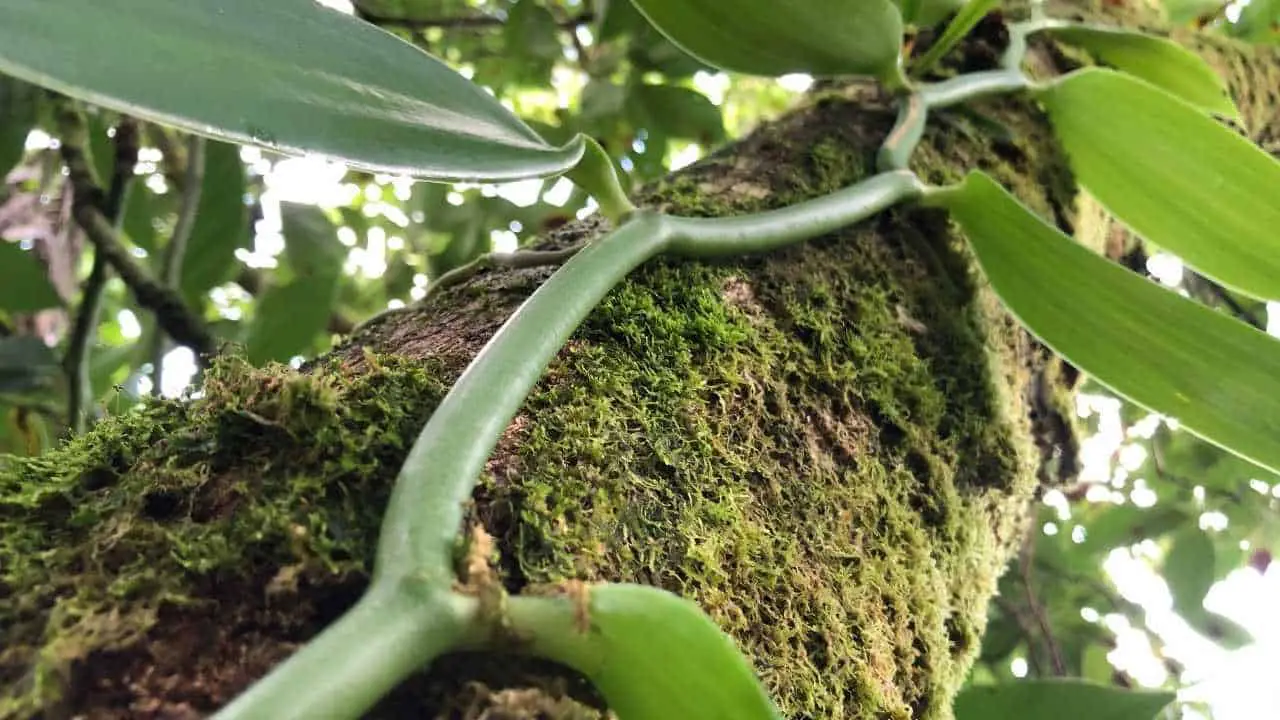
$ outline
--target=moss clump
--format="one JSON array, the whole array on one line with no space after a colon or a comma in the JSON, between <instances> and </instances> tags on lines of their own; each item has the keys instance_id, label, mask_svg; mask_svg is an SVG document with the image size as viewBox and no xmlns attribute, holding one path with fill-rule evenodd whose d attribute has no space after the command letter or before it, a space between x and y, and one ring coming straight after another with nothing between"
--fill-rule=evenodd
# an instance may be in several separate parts
<instances>
[{"instance_id":1,"label":"moss clump","mask_svg":"<svg viewBox=\"0 0 1280 720\"><path fill-rule=\"evenodd\" d=\"M789 717L938 717L946 710L929 702L958 688L982 629L982 610L1000 564L983 515L990 500L1026 479L1002 412L993 401L983 335L976 330L971 287L938 282L928 269L938 261L930 244L915 236L888 247L863 232L809 245L782 262L729 265L658 264L615 290L588 320L525 407L478 497L479 519L500 538L510 588L582 577L655 583L695 599L744 646Z\"/></svg>"},{"instance_id":2,"label":"moss clump","mask_svg":"<svg viewBox=\"0 0 1280 720\"><path fill-rule=\"evenodd\" d=\"M372 359L378 369L349 377L336 362L305 375L280 367L258 370L235 358L221 359L208 373L202 397L189 402L150 400L134 411L104 420L95 430L42 457L0 459L0 618L4 650L0 654L0 716L20 716L54 704L75 665L93 653L124 649L145 636L164 611L218 602L246 586L245 578L263 574L276 591L293 582L365 573L384 506L399 461L444 390L428 364Z\"/></svg>"}]
</instances>

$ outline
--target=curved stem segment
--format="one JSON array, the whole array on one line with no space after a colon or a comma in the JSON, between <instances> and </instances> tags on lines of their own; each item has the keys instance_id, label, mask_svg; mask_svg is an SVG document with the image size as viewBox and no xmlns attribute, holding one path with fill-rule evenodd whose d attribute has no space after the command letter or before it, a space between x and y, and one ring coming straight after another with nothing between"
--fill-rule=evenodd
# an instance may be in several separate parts
<instances>
[{"instance_id":1,"label":"curved stem segment","mask_svg":"<svg viewBox=\"0 0 1280 720\"><path fill-rule=\"evenodd\" d=\"M663 252L690 258L709 258L768 251L845 227L901 201L923 195L924 185L912 172L903 171L881 174L833 194L781 209L753 215L715 219L677 218L640 211L616 231L588 245L567 262L508 319L468 367L433 414L410 451L397 480L382 527L374 581L421 573L437 587L447 587L454 577L452 553L464 506L495 444L552 358L599 300L636 267Z\"/></svg>"},{"instance_id":2,"label":"curved stem segment","mask_svg":"<svg viewBox=\"0 0 1280 720\"><path fill-rule=\"evenodd\" d=\"M596 304L636 267L662 253L692 258L714 258L773 250L853 224L902 201L922 197L926 188L913 173L903 171L881 174L837 193L782 209L746 216L718 219L677 218L636 210L620 228L581 249L521 305L464 371L421 432L399 474L382 527L372 586L353 609L215 717L219 720L357 717L399 682L444 651L476 641L476 631L484 625L478 602L452 593L454 545L466 503L491 451L552 358ZM542 621L563 622L564 604L532 600L513 604L514 618L528 612ZM556 647L557 656L583 651L575 647Z\"/></svg>"},{"instance_id":3,"label":"curved stem segment","mask_svg":"<svg viewBox=\"0 0 1280 720\"><path fill-rule=\"evenodd\" d=\"M895 125L883 144L877 156L878 167L883 171L904 169L922 137L929 110L945 107L985 96L1019 91L1031 87L1031 80L1016 68L985 71L963 75L941 82L921 86L919 90L903 99Z\"/></svg>"},{"instance_id":4,"label":"curved stem segment","mask_svg":"<svg viewBox=\"0 0 1280 720\"><path fill-rule=\"evenodd\" d=\"M444 589L428 590L421 582L385 584L372 588L352 609L262 680L214 715L214 720L312 720L316 718L359 718L406 677L422 669L435 657L454 647L473 623L478 613L478 601Z\"/></svg>"},{"instance_id":5,"label":"curved stem segment","mask_svg":"<svg viewBox=\"0 0 1280 720\"><path fill-rule=\"evenodd\" d=\"M435 587L448 587L454 578L452 552L466 501L492 449L544 369L592 307L634 268L661 252L668 238L661 216L638 212L618 230L588 245L567 262L508 319L466 369L432 415L413 446L399 474L382 527L377 556L374 582L421 573Z\"/></svg>"}]
</instances>

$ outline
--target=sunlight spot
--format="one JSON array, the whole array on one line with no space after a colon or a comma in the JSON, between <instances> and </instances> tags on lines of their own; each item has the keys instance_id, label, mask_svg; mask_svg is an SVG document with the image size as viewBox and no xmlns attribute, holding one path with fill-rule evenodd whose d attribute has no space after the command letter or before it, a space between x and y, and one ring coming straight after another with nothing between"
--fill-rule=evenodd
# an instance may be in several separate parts
<instances>
[{"instance_id":1,"label":"sunlight spot","mask_svg":"<svg viewBox=\"0 0 1280 720\"><path fill-rule=\"evenodd\" d=\"M510 253L515 252L518 247L518 239L514 232L507 230L493 230L490 235L492 251L496 253Z\"/></svg>"},{"instance_id":2,"label":"sunlight spot","mask_svg":"<svg viewBox=\"0 0 1280 720\"><path fill-rule=\"evenodd\" d=\"M1183 272L1183 263L1176 257L1167 253L1159 252L1147 259L1146 270L1161 283L1169 287L1176 287L1182 282Z\"/></svg>"},{"instance_id":3,"label":"sunlight spot","mask_svg":"<svg viewBox=\"0 0 1280 720\"><path fill-rule=\"evenodd\" d=\"M813 79L811 75L800 73L794 73L781 76L777 78L777 82L780 86L789 91L799 93L807 91L813 85Z\"/></svg>"},{"instance_id":4,"label":"sunlight spot","mask_svg":"<svg viewBox=\"0 0 1280 720\"><path fill-rule=\"evenodd\" d=\"M163 369L162 384L160 390L161 395L168 398L178 398L191 382L197 371L197 366L193 352L188 347L177 347L166 354L162 360Z\"/></svg>"},{"instance_id":5,"label":"sunlight spot","mask_svg":"<svg viewBox=\"0 0 1280 720\"><path fill-rule=\"evenodd\" d=\"M1146 461L1148 456L1147 448L1143 445L1139 444L1130 444L1120 448L1118 459L1119 464L1127 470L1133 472L1141 468Z\"/></svg>"},{"instance_id":6,"label":"sunlight spot","mask_svg":"<svg viewBox=\"0 0 1280 720\"><path fill-rule=\"evenodd\" d=\"M146 178L145 184L154 194L161 195L167 193L168 189L168 184L162 174L152 174Z\"/></svg>"},{"instance_id":7,"label":"sunlight spot","mask_svg":"<svg viewBox=\"0 0 1280 720\"><path fill-rule=\"evenodd\" d=\"M1015 677L1024 678L1028 673L1028 661L1024 658L1019 657L1013 659L1010 663L1010 671Z\"/></svg>"},{"instance_id":8,"label":"sunlight spot","mask_svg":"<svg viewBox=\"0 0 1280 720\"><path fill-rule=\"evenodd\" d=\"M54 148L55 139L39 129L33 129L29 133L26 139L24 147L26 151L32 151L50 149Z\"/></svg>"},{"instance_id":9,"label":"sunlight spot","mask_svg":"<svg viewBox=\"0 0 1280 720\"><path fill-rule=\"evenodd\" d=\"M1132 490L1129 496L1132 503L1139 508L1148 508L1154 506L1157 502L1158 498L1156 493L1150 488L1145 486L1145 483L1141 483Z\"/></svg>"},{"instance_id":10,"label":"sunlight spot","mask_svg":"<svg viewBox=\"0 0 1280 720\"><path fill-rule=\"evenodd\" d=\"M712 73L704 71L697 71L693 77L693 85L697 90L705 95L716 105L721 105L732 82L727 74L718 72Z\"/></svg>"},{"instance_id":11,"label":"sunlight spot","mask_svg":"<svg viewBox=\"0 0 1280 720\"><path fill-rule=\"evenodd\" d=\"M1055 488L1045 492L1042 501L1047 507L1054 509L1059 520L1065 521L1071 517L1070 504L1065 494Z\"/></svg>"},{"instance_id":12,"label":"sunlight spot","mask_svg":"<svg viewBox=\"0 0 1280 720\"><path fill-rule=\"evenodd\" d=\"M557 207L561 207L567 202L573 191L574 184L566 178L560 177L555 182L550 189L545 192L542 197L543 202Z\"/></svg>"},{"instance_id":13,"label":"sunlight spot","mask_svg":"<svg viewBox=\"0 0 1280 720\"><path fill-rule=\"evenodd\" d=\"M538 202L545 182L540 177L527 180L500 184L496 188L496 195L522 208L531 206Z\"/></svg>"},{"instance_id":14,"label":"sunlight spot","mask_svg":"<svg viewBox=\"0 0 1280 720\"><path fill-rule=\"evenodd\" d=\"M670 169L674 171L681 169L695 162L703 156L703 148L697 144L691 144L672 154Z\"/></svg>"},{"instance_id":15,"label":"sunlight spot","mask_svg":"<svg viewBox=\"0 0 1280 720\"><path fill-rule=\"evenodd\" d=\"M125 338L130 340L139 338L142 333L142 329L136 315L131 311L127 309L123 309L117 313L117 322L120 328L121 335Z\"/></svg>"},{"instance_id":16,"label":"sunlight spot","mask_svg":"<svg viewBox=\"0 0 1280 720\"><path fill-rule=\"evenodd\" d=\"M1220 532L1226 529L1229 525L1229 519L1225 514L1219 511L1210 511L1201 514L1199 520L1199 527L1203 530L1216 532Z\"/></svg>"},{"instance_id":17,"label":"sunlight spot","mask_svg":"<svg viewBox=\"0 0 1280 720\"><path fill-rule=\"evenodd\" d=\"M316 0L319 4L347 14L354 14L354 9L350 0Z\"/></svg>"},{"instance_id":18,"label":"sunlight spot","mask_svg":"<svg viewBox=\"0 0 1280 720\"><path fill-rule=\"evenodd\" d=\"M1059 531L1057 524L1052 522L1046 522L1043 526L1043 533L1047 536L1056 536Z\"/></svg>"}]
</instances>

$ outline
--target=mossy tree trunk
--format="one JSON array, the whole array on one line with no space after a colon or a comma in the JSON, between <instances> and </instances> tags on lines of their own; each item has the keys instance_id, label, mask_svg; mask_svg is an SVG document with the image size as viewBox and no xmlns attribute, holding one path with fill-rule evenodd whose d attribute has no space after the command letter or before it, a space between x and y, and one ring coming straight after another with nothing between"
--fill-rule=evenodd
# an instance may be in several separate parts
<instances>
[{"instance_id":1,"label":"mossy tree trunk","mask_svg":"<svg viewBox=\"0 0 1280 720\"><path fill-rule=\"evenodd\" d=\"M726 263L653 262L612 293L565 347L499 444L476 494L469 518L498 539L501 577L512 591L573 578L651 582L695 599L746 649L787 715L798 718L944 717L982 637L987 603L1008 556L1021 539L1030 499L1070 442L1062 368L1013 324L986 290L945 214L899 208L850 229L783 252ZM151 403L41 458L0 462L0 716L198 718L224 703L348 607L361 593L390 484L407 447L451 382L497 327L550 271L492 271L373 324L303 370L256 369L226 358L208 374L199 400ZM643 202L684 214L719 215L778 206L840 188L865 177L895 113L875 88L857 84L816 92L804 106L646 192ZM1076 221L1077 193L1043 120L1027 101L1003 97L977 108L1012 131L996 138L959 113L939 114L917 155L914 168L930 183L954 182L967 169L984 168L1045 218L1070 231ZM443 659L379 707L376 717L596 717L596 698L568 672L525 660L460 656ZM1257 141L1280 139L1280 63L1276 55L1192 39L1225 71ZM992 62L1001 38L999 23L989 23L955 63L966 70ZM591 221L554 232L544 245L563 246L604 229Z\"/></svg>"}]
</instances>

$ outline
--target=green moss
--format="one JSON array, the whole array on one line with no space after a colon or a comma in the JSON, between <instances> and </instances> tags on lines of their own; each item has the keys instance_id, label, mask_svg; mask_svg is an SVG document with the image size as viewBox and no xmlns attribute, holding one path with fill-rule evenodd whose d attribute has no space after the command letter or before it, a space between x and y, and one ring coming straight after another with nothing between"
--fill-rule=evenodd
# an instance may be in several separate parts
<instances>
[{"instance_id":1,"label":"green moss","mask_svg":"<svg viewBox=\"0 0 1280 720\"><path fill-rule=\"evenodd\" d=\"M1001 409L993 404L983 336L975 330L970 287L961 284L924 289L926 267L938 261L928 243L911 240L891 249L856 234L795 251L784 272L757 265L658 264L615 290L589 319L526 406L507 463L485 480L479 500L480 520L500 538L510 588L583 577L656 583L695 599L748 650L788 717L936 717L945 711L928 703L958 688L980 634L986 595L999 568L983 515L988 489L1006 493L1023 476Z\"/></svg>"},{"instance_id":2,"label":"green moss","mask_svg":"<svg viewBox=\"0 0 1280 720\"><path fill-rule=\"evenodd\" d=\"M258 370L234 358L220 360L208 373L203 397L191 402L149 401L133 412L107 419L91 432L46 455L32 459L0 458L0 611L5 650L0 655L0 716L18 715L53 701L70 664L95 652L123 648L146 633L163 610L212 600L218 583L290 567L278 580L365 572L391 480L408 445L444 390L426 365L376 358L377 371L350 377L335 362L306 376L282 367Z\"/></svg>"},{"instance_id":3,"label":"green moss","mask_svg":"<svg viewBox=\"0 0 1280 720\"><path fill-rule=\"evenodd\" d=\"M610 293L557 358L499 444L475 495L473 517L500 541L502 578L511 590L573 578L653 582L695 599L741 644L789 717L943 718L977 648L986 609L1031 483L1016 405L1000 388L1022 389L1013 331L971 280L971 265L943 214L899 208L844 232L769 256L722 264L652 262ZM334 364L308 377L228 363L215 370L205 398L192 404L159 403L109 423L57 453L0 470L3 582L22 602L0 669L11 682L40 654L43 673L55 677L67 659L134 640L165 607L208 601L218 577L234 577L254 591L300 574L362 573L368 562L390 481L413 435L444 389L434 374L387 358L369 375L348 377ZM684 215L723 215L775 207L860 180L894 114L887 106L879 115L852 101L827 96L807 114L751 137L745 146L660 183L642 202ZM1027 144L1005 154L984 153L986 137L929 134L918 159L935 177L957 179L971 161L990 170L1044 214L1056 212L1032 178L1044 167L1040 127L1012 128ZM453 292L465 306L450 316L482 323L511 309L537 276L495 274ZM459 685L434 676L404 707L419 717L448 704ZM468 352L471 332L448 351L454 364Z\"/></svg>"}]
</instances>

